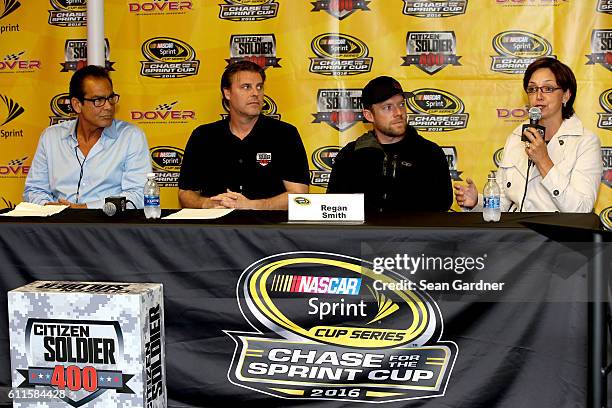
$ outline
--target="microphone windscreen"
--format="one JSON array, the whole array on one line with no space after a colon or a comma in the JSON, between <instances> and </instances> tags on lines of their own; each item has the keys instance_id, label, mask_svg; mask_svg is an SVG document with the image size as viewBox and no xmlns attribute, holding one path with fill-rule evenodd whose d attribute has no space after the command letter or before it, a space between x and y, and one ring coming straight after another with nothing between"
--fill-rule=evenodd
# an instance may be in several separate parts
<instances>
[{"instance_id":1,"label":"microphone windscreen","mask_svg":"<svg viewBox=\"0 0 612 408\"><path fill-rule=\"evenodd\" d=\"M117 212L117 208L115 204L111 202L106 202L103 207L102 209L104 213L108 216L114 216Z\"/></svg>"},{"instance_id":2,"label":"microphone windscreen","mask_svg":"<svg viewBox=\"0 0 612 408\"><path fill-rule=\"evenodd\" d=\"M532 121L536 121L536 122L540 120L542 116L540 108L533 106L535 107L531 107L528 112L529 118Z\"/></svg>"}]
</instances>

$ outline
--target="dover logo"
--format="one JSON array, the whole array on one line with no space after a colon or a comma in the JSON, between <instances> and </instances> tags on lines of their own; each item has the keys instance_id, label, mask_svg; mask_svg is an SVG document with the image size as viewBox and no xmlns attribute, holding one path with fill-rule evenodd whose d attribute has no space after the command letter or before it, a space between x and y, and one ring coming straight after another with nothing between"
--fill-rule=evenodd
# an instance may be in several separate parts
<instances>
[{"instance_id":1,"label":"dover logo","mask_svg":"<svg viewBox=\"0 0 612 408\"><path fill-rule=\"evenodd\" d=\"M598 12L612 14L612 0L598 0L597 9Z\"/></svg>"},{"instance_id":2,"label":"dover logo","mask_svg":"<svg viewBox=\"0 0 612 408\"><path fill-rule=\"evenodd\" d=\"M591 45L592 54L587 55L588 60L587 65L591 65L598 63L612 72L612 29L607 29L605 30L592 30Z\"/></svg>"},{"instance_id":3,"label":"dover logo","mask_svg":"<svg viewBox=\"0 0 612 408\"><path fill-rule=\"evenodd\" d=\"M312 12L325 11L332 16L341 20L349 16L358 10L369 11L368 5L372 1L362 0L318 0L311 2L314 8L313 8Z\"/></svg>"},{"instance_id":4,"label":"dover logo","mask_svg":"<svg viewBox=\"0 0 612 408\"><path fill-rule=\"evenodd\" d=\"M2 120L0 126L7 124L22 114L26 110L16 102L10 98L4 95L0 95L0 102L1 100L4 106L0 105L0 120ZM23 135L23 131L21 131L21 138ZM3 138L11 136L5 136L2 134Z\"/></svg>"},{"instance_id":5,"label":"dover logo","mask_svg":"<svg viewBox=\"0 0 612 408\"><path fill-rule=\"evenodd\" d=\"M0 0L0 19L1 19L7 16L16 10L21 6L21 3L17 0Z\"/></svg>"},{"instance_id":6,"label":"dover logo","mask_svg":"<svg viewBox=\"0 0 612 408\"><path fill-rule=\"evenodd\" d=\"M325 146L319 148L314 151L311 157L313 165L316 167L316 170L310 170L311 179L309 184L327 188L328 185L332 169L337 155L340 150L340 146Z\"/></svg>"},{"instance_id":7,"label":"dover logo","mask_svg":"<svg viewBox=\"0 0 612 408\"><path fill-rule=\"evenodd\" d=\"M87 0L50 0L50 3L53 9L49 11L49 18L48 23L53 26L68 27L87 26Z\"/></svg>"},{"instance_id":8,"label":"dover logo","mask_svg":"<svg viewBox=\"0 0 612 408\"><path fill-rule=\"evenodd\" d=\"M233 63L244 60L249 60L259 65L265 69L270 66L275 67L280 67L279 62L281 58L276 58L276 42L274 34L248 35L232 35L230 38L230 58L225 60L229 65Z\"/></svg>"},{"instance_id":9,"label":"dover logo","mask_svg":"<svg viewBox=\"0 0 612 408\"><path fill-rule=\"evenodd\" d=\"M195 59L196 57L195 50L188 44L180 40L168 37L155 37L145 41L142 45L141 49L143 54L147 61L141 61L141 76L153 78L179 78L197 75L199 69L200 61Z\"/></svg>"},{"instance_id":10,"label":"dover logo","mask_svg":"<svg viewBox=\"0 0 612 408\"><path fill-rule=\"evenodd\" d=\"M187 123L196 119L196 113L192 110L187 110L177 109L174 107L178 104L178 100L170 103L163 103L157 106L152 110L147 111L135 110L130 111L130 115L132 120L140 124L176 124Z\"/></svg>"},{"instance_id":11,"label":"dover logo","mask_svg":"<svg viewBox=\"0 0 612 408\"><path fill-rule=\"evenodd\" d=\"M278 107L276 103L272 98L267 95L264 96L263 104L261 113L265 115L274 119L281 120L281 115L278 111ZM229 107L227 101L223 99L222 105L226 113L221 114L222 119L227 119L229 116Z\"/></svg>"},{"instance_id":12,"label":"dover logo","mask_svg":"<svg viewBox=\"0 0 612 408\"><path fill-rule=\"evenodd\" d=\"M403 290L376 290L374 282L400 282L404 277L388 270L377 275L363 260L336 254L311 252L295 252L275 255L258 261L243 271L237 286L238 301L243 316L257 332L226 332L237 344L228 375L229 380L236 385L281 398L319 400L343 400L355 402L387 402L443 396L458 352L456 343L441 340L443 322L439 307L426 292Z\"/></svg>"},{"instance_id":13,"label":"dover logo","mask_svg":"<svg viewBox=\"0 0 612 408\"><path fill-rule=\"evenodd\" d=\"M602 152L603 167L602 182L609 187L612 188L612 146L602 146L601 150Z\"/></svg>"},{"instance_id":14,"label":"dover logo","mask_svg":"<svg viewBox=\"0 0 612 408\"><path fill-rule=\"evenodd\" d=\"M422 88L412 92L413 97L407 97L407 104L412 113L408 113L407 118L409 125L421 130L429 132L446 132L466 128L468 123L469 114L464 112L465 107L463 101L456 96L448 92L442 90L430 88Z\"/></svg>"},{"instance_id":15,"label":"dover logo","mask_svg":"<svg viewBox=\"0 0 612 408\"><path fill-rule=\"evenodd\" d=\"M25 51L21 51L6 55L0 63L0 74L5 73L29 73L34 72L41 69L41 60L31 60L24 57Z\"/></svg>"},{"instance_id":16,"label":"dover logo","mask_svg":"<svg viewBox=\"0 0 612 408\"><path fill-rule=\"evenodd\" d=\"M61 63L62 67L61 72L75 71L87 65L87 39L72 39L70 40L66 40L65 47L65 63ZM115 63L109 61L110 53L110 47L108 39L105 39L105 66L108 71L115 71L111 66Z\"/></svg>"},{"instance_id":17,"label":"dover logo","mask_svg":"<svg viewBox=\"0 0 612 408\"><path fill-rule=\"evenodd\" d=\"M312 115L315 117L312 123L318 123L325 122L333 128L342 132L350 128L358 122L367 122L363 116L361 98L362 89L320 89L317 96L318 112Z\"/></svg>"},{"instance_id":18,"label":"dover logo","mask_svg":"<svg viewBox=\"0 0 612 408\"><path fill-rule=\"evenodd\" d=\"M184 153L184 150L171 146L158 146L150 149L150 153L152 162L153 169L156 174L156 179L160 187L178 187L178 181Z\"/></svg>"},{"instance_id":19,"label":"dover logo","mask_svg":"<svg viewBox=\"0 0 612 408\"><path fill-rule=\"evenodd\" d=\"M600 214L600 219L605 229L609 231L612 231L612 207L606 207Z\"/></svg>"},{"instance_id":20,"label":"dover logo","mask_svg":"<svg viewBox=\"0 0 612 408\"><path fill-rule=\"evenodd\" d=\"M437 0L433 1L411 0L404 0L404 5L403 14L423 18L432 18L449 17L464 14L467 7L468 0Z\"/></svg>"},{"instance_id":21,"label":"dover logo","mask_svg":"<svg viewBox=\"0 0 612 408\"><path fill-rule=\"evenodd\" d=\"M402 66L416 65L421 70L431 75L435 74L448 65L460 66L459 59L462 57L456 55L457 43L454 31L432 31L430 32L420 31L418 32L408 32L406 42L407 55L403 57L404 62Z\"/></svg>"},{"instance_id":22,"label":"dover logo","mask_svg":"<svg viewBox=\"0 0 612 408\"><path fill-rule=\"evenodd\" d=\"M447 159L451 178L454 181L462 181L462 178L460 176L462 172L457 170L457 165L458 157L457 150L455 146L442 146L443 151Z\"/></svg>"},{"instance_id":23,"label":"dover logo","mask_svg":"<svg viewBox=\"0 0 612 408\"><path fill-rule=\"evenodd\" d=\"M279 5L275 0L225 0L225 4L220 4L220 9L219 18L224 20L237 21L259 21L277 17Z\"/></svg>"},{"instance_id":24,"label":"dover logo","mask_svg":"<svg viewBox=\"0 0 612 408\"><path fill-rule=\"evenodd\" d=\"M599 118L598 123L598 127L603 129L612 130L612 87L601 94L599 100L601 106L605 111L605 113L598 113Z\"/></svg>"},{"instance_id":25,"label":"dover logo","mask_svg":"<svg viewBox=\"0 0 612 408\"><path fill-rule=\"evenodd\" d=\"M118 321L96 321L29 318L25 328L25 348L28 352L28 367L16 370L23 378L20 388L41 386L52 387L62 390L66 389L72 391L61 399L73 407L79 407L95 399L107 391L134 394L126 383L135 375L122 373L116 366L124 357L123 333Z\"/></svg>"},{"instance_id":26,"label":"dover logo","mask_svg":"<svg viewBox=\"0 0 612 408\"><path fill-rule=\"evenodd\" d=\"M496 56L491 56L492 60L491 70L497 72L509 74L523 74L528 66L532 62L536 59L544 56L556 58L552 53L552 46L547 40L540 36L533 33L516 30L498 33L493 39L492 43L494 50L499 54Z\"/></svg>"},{"instance_id":27,"label":"dover logo","mask_svg":"<svg viewBox=\"0 0 612 408\"><path fill-rule=\"evenodd\" d=\"M318 36L313 39L311 43L311 48L317 57L311 58L310 72L323 75L332 75L336 76L355 75L370 72L374 58L368 57L369 51L367 45L362 41L354 37L339 33L326 33Z\"/></svg>"},{"instance_id":28,"label":"dover logo","mask_svg":"<svg viewBox=\"0 0 612 408\"><path fill-rule=\"evenodd\" d=\"M50 125L61 123L66 121L73 120L77 115L72 108L70 96L66 93L62 93L54 96L50 102L50 108L54 116L50 116Z\"/></svg>"},{"instance_id":29,"label":"dover logo","mask_svg":"<svg viewBox=\"0 0 612 408\"><path fill-rule=\"evenodd\" d=\"M24 165L24 164L28 158L26 155L25 157L11 160L5 165L0 165L0 178L5 178L22 179L26 178L28 173L31 166L29 165Z\"/></svg>"},{"instance_id":30,"label":"dover logo","mask_svg":"<svg viewBox=\"0 0 612 408\"><path fill-rule=\"evenodd\" d=\"M528 118L528 110L524 107L522 108L497 108L496 111L497 119L506 122L522 122Z\"/></svg>"},{"instance_id":31,"label":"dover logo","mask_svg":"<svg viewBox=\"0 0 612 408\"><path fill-rule=\"evenodd\" d=\"M503 158L503 156L504 148L500 148L494 152L493 159L494 165L499 168L500 165Z\"/></svg>"},{"instance_id":32,"label":"dover logo","mask_svg":"<svg viewBox=\"0 0 612 408\"><path fill-rule=\"evenodd\" d=\"M181 1L159 0L155 0L147 2L132 2L128 3L129 12L138 15L156 15L173 14L171 15L185 14L193 9L193 5L191 1Z\"/></svg>"}]
</instances>

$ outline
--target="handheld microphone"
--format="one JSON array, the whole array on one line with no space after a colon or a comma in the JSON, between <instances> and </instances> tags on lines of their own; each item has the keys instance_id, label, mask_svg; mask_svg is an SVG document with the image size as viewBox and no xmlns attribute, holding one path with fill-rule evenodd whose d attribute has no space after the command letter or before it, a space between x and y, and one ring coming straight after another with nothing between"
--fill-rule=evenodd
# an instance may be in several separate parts
<instances>
[{"instance_id":1,"label":"handheld microphone","mask_svg":"<svg viewBox=\"0 0 612 408\"><path fill-rule=\"evenodd\" d=\"M125 212L127 200L126 197L105 197L105 203L102 209L105 214L110 217L116 216L121 214Z\"/></svg>"},{"instance_id":2,"label":"handheld microphone","mask_svg":"<svg viewBox=\"0 0 612 408\"><path fill-rule=\"evenodd\" d=\"M545 136L545 127L539 124L539 120L541 119L542 115L540 108L534 106L530 108L528 112L530 124L524 124L522 128L521 137L521 141L525 142L530 140L525 136L523 134L527 128L535 128L543 139Z\"/></svg>"}]
</instances>

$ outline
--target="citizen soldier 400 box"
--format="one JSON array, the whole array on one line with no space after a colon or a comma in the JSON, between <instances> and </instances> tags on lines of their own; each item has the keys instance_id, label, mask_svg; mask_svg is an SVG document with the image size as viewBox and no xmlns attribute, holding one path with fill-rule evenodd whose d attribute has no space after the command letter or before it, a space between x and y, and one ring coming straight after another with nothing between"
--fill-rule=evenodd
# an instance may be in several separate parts
<instances>
[{"instance_id":1,"label":"citizen soldier 400 box","mask_svg":"<svg viewBox=\"0 0 612 408\"><path fill-rule=\"evenodd\" d=\"M8 292L8 299L12 388L9 394L16 407L42 407L57 408L85 406L89 408L116 407L137 407L158 408L167 407L163 310L163 289L161 284L143 283L75 282L37 281Z\"/></svg>"}]
</instances>

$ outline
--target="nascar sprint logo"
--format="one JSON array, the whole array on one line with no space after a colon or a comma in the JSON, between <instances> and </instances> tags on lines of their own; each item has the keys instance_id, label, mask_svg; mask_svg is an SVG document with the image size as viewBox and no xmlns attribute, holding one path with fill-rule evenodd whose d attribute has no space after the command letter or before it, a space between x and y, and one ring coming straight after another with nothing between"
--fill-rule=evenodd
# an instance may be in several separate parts
<instances>
[{"instance_id":1,"label":"nascar sprint logo","mask_svg":"<svg viewBox=\"0 0 612 408\"><path fill-rule=\"evenodd\" d=\"M327 188L332 170L337 155L340 150L340 146L325 146L319 148L314 151L311 157L312 162L316 169L310 171L311 179L309 184Z\"/></svg>"},{"instance_id":2,"label":"nascar sprint logo","mask_svg":"<svg viewBox=\"0 0 612 408\"><path fill-rule=\"evenodd\" d=\"M347 400L354 402L387 402L443 396L458 352L456 343L441 340L443 323L439 308L426 292L419 290L388 289L399 286L404 276L390 271L374 272L370 263L354 258L336 254L312 252L294 252L274 255L260 260L249 266L242 274L237 285L238 302L243 316L257 332L226 332L237 344L228 374L233 384L285 399Z\"/></svg>"},{"instance_id":3,"label":"nascar sprint logo","mask_svg":"<svg viewBox=\"0 0 612 408\"><path fill-rule=\"evenodd\" d=\"M612 71L612 30L607 29L605 30L593 30L591 37L591 46L592 54L587 55L588 60L587 65L591 65L597 63L611 71Z\"/></svg>"},{"instance_id":4,"label":"nascar sprint logo","mask_svg":"<svg viewBox=\"0 0 612 408\"><path fill-rule=\"evenodd\" d=\"M528 66L536 59L542 57L556 57L552 55L552 46L547 40L540 36L533 33L515 30L498 33L492 40L492 45L498 56L491 56L492 60L491 70L497 72L511 74L523 74Z\"/></svg>"},{"instance_id":5,"label":"nascar sprint logo","mask_svg":"<svg viewBox=\"0 0 612 408\"><path fill-rule=\"evenodd\" d=\"M599 101L601 106L605 111L605 113L598 113L599 118L598 123L598 127L603 129L612 130L612 88L605 90L600 96Z\"/></svg>"},{"instance_id":6,"label":"nascar sprint logo","mask_svg":"<svg viewBox=\"0 0 612 408\"><path fill-rule=\"evenodd\" d=\"M432 18L449 17L464 14L467 7L468 0L437 0L433 1L413 0L404 0L404 5L403 14L423 18Z\"/></svg>"},{"instance_id":7,"label":"nascar sprint logo","mask_svg":"<svg viewBox=\"0 0 612 408\"><path fill-rule=\"evenodd\" d=\"M612 14L612 0L599 0L597 6L597 11L605 13Z\"/></svg>"},{"instance_id":8,"label":"nascar sprint logo","mask_svg":"<svg viewBox=\"0 0 612 408\"><path fill-rule=\"evenodd\" d=\"M168 37L155 37L143 42L141 49L143 54L147 61L141 61L141 75L146 77L155 78L180 78L197 75L199 69L200 61L196 59L196 55L194 49L188 44L180 40Z\"/></svg>"},{"instance_id":9,"label":"nascar sprint logo","mask_svg":"<svg viewBox=\"0 0 612 408\"><path fill-rule=\"evenodd\" d=\"M454 31L432 31L430 32L421 31L417 32L407 32L406 45L407 55L402 57L404 61L401 66L415 65L421 70L431 75L435 74L448 65L460 66L459 60L461 57L456 55L457 42Z\"/></svg>"},{"instance_id":10,"label":"nascar sprint logo","mask_svg":"<svg viewBox=\"0 0 612 408\"><path fill-rule=\"evenodd\" d=\"M267 95L264 95L263 104L261 113L266 116L279 120L281 119L281 115L278 111L278 107L276 103L272 98ZM227 100L223 99L222 106L227 113L221 114L222 119L227 119L229 116L229 108Z\"/></svg>"},{"instance_id":11,"label":"nascar sprint logo","mask_svg":"<svg viewBox=\"0 0 612 408\"><path fill-rule=\"evenodd\" d=\"M65 41L65 62L60 64L63 66L61 72L75 71L86 66L87 66L87 39L71 39ZM105 68L109 71L115 71L112 67L114 62L109 61L110 55L110 47L108 39L105 39Z\"/></svg>"},{"instance_id":12,"label":"nascar sprint logo","mask_svg":"<svg viewBox=\"0 0 612 408\"><path fill-rule=\"evenodd\" d=\"M314 8L313 8L312 12L325 11L332 16L341 20L349 16L358 10L367 11L371 10L367 7L371 1L361 0L320 0L311 2Z\"/></svg>"},{"instance_id":13,"label":"nascar sprint logo","mask_svg":"<svg viewBox=\"0 0 612 408\"><path fill-rule=\"evenodd\" d=\"M326 33L318 36L313 39L311 43L311 49L317 56L311 59L310 72L323 75L332 75L336 76L353 75L370 72L372 67L373 59L368 56L369 52L367 45L357 38L347 35L339 33Z\"/></svg>"},{"instance_id":14,"label":"nascar sprint logo","mask_svg":"<svg viewBox=\"0 0 612 408\"><path fill-rule=\"evenodd\" d=\"M183 158L184 154L184 150L171 146L157 146L150 149L151 162L153 169L156 174L156 180L160 187L177 187Z\"/></svg>"},{"instance_id":15,"label":"nascar sprint logo","mask_svg":"<svg viewBox=\"0 0 612 408\"><path fill-rule=\"evenodd\" d=\"M602 154L603 168L602 179L602 183L611 188L612 188L612 146L602 146L601 150Z\"/></svg>"},{"instance_id":16,"label":"nascar sprint logo","mask_svg":"<svg viewBox=\"0 0 612 408\"><path fill-rule=\"evenodd\" d=\"M21 3L17 0L0 0L0 19L1 19L7 16L16 10L21 6Z\"/></svg>"},{"instance_id":17,"label":"nascar sprint logo","mask_svg":"<svg viewBox=\"0 0 612 408\"><path fill-rule=\"evenodd\" d=\"M177 109L178 100L168 103L164 103L157 105L154 109L146 111L140 110L134 110L130 111L131 119L141 124L176 124L187 123L196 119L196 114L194 110Z\"/></svg>"},{"instance_id":18,"label":"nascar sprint logo","mask_svg":"<svg viewBox=\"0 0 612 408\"><path fill-rule=\"evenodd\" d=\"M453 181L462 181L462 178L460 176L462 172L458 170L457 165L458 157L457 150L455 146L441 146L442 149L446 157L448 164L450 176Z\"/></svg>"},{"instance_id":19,"label":"nascar sprint logo","mask_svg":"<svg viewBox=\"0 0 612 408\"><path fill-rule=\"evenodd\" d=\"M220 9L219 18L224 20L237 21L257 21L264 20L276 17L278 13L279 4L274 0L225 0L225 4L220 4Z\"/></svg>"},{"instance_id":20,"label":"nascar sprint logo","mask_svg":"<svg viewBox=\"0 0 612 408\"><path fill-rule=\"evenodd\" d=\"M275 67L280 67L279 62L281 58L276 58L276 42L274 34L263 34L261 35L232 35L230 38L230 59L227 59L228 66L238 61L247 60L251 61L259 65L265 69L270 66Z\"/></svg>"},{"instance_id":21,"label":"nascar sprint logo","mask_svg":"<svg viewBox=\"0 0 612 408\"><path fill-rule=\"evenodd\" d=\"M54 96L50 102L50 108L53 114L52 116L49 116L50 121L50 125L56 124L75 119L77 115L73 109L71 103L71 99L68 93L63 93Z\"/></svg>"},{"instance_id":22,"label":"nascar sprint logo","mask_svg":"<svg viewBox=\"0 0 612 408\"><path fill-rule=\"evenodd\" d=\"M606 207L600 214L600 219L605 229L609 231L612 231L612 207Z\"/></svg>"},{"instance_id":23,"label":"nascar sprint logo","mask_svg":"<svg viewBox=\"0 0 612 408\"><path fill-rule=\"evenodd\" d=\"M350 128L358 122L367 122L363 116L361 98L362 89L319 89L317 97L318 113L313 114L314 118L313 123L318 123L325 122L333 128L342 132Z\"/></svg>"},{"instance_id":24,"label":"nascar sprint logo","mask_svg":"<svg viewBox=\"0 0 612 408\"><path fill-rule=\"evenodd\" d=\"M504 148L499 148L501 149L496 150L493 155L493 163L498 169L502 161L503 157Z\"/></svg>"},{"instance_id":25,"label":"nascar sprint logo","mask_svg":"<svg viewBox=\"0 0 612 408\"><path fill-rule=\"evenodd\" d=\"M456 96L446 91L430 88L423 88L412 92L413 96L407 99L407 105L411 112L408 113L407 118L409 125L421 130L431 132L445 132L467 128L469 114L464 112L464 103Z\"/></svg>"},{"instance_id":26,"label":"nascar sprint logo","mask_svg":"<svg viewBox=\"0 0 612 408\"><path fill-rule=\"evenodd\" d=\"M64 27L70 27L87 26L87 0L49 0L53 9L49 11L49 17L48 22L50 25Z\"/></svg>"}]
</instances>

